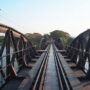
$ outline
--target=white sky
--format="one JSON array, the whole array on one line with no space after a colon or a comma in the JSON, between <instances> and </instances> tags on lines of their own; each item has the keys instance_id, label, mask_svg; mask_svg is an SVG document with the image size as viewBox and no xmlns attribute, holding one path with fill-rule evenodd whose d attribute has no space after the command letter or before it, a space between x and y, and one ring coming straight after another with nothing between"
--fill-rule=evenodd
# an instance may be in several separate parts
<instances>
[{"instance_id":1,"label":"white sky","mask_svg":"<svg viewBox=\"0 0 90 90\"><path fill-rule=\"evenodd\" d=\"M0 10L0 23L2 23L10 26L13 27L23 33L29 33L38 32L42 34L52 32L50 31L57 30L62 30L66 32L70 33L71 36L76 36L80 33L84 31L89 28L90 28L90 0L0 0L0 8L3 10Z\"/></svg>"}]
</instances>

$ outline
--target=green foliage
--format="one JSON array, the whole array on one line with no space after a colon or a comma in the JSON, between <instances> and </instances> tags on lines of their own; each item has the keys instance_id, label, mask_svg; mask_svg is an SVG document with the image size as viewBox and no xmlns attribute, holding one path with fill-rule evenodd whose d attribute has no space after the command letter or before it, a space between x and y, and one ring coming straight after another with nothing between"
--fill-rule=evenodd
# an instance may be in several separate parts
<instances>
[{"instance_id":1,"label":"green foliage","mask_svg":"<svg viewBox=\"0 0 90 90\"><path fill-rule=\"evenodd\" d=\"M50 38L50 35L48 34L44 34L43 37L46 38Z\"/></svg>"},{"instance_id":2,"label":"green foliage","mask_svg":"<svg viewBox=\"0 0 90 90\"><path fill-rule=\"evenodd\" d=\"M0 45L2 45L2 42L4 38L4 36L0 36Z\"/></svg>"},{"instance_id":3,"label":"green foliage","mask_svg":"<svg viewBox=\"0 0 90 90\"><path fill-rule=\"evenodd\" d=\"M26 37L28 37L30 41L31 41L34 46L34 47L38 48L40 44L40 42L42 38L51 39L55 39L56 37L60 37L63 41L65 46L70 44L74 38L71 37L69 33L59 30L55 30L55 31L50 32L50 36L49 34L40 35L42 34L36 33L32 33L34 34L28 33L27 32Z\"/></svg>"},{"instance_id":4,"label":"green foliage","mask_svg":"<svg viewBox=\"0 0 90 90\"><path fill-rule=\"evenodd\" d=\"M53 39L57 37L61 37L68 38L70 35L68 33L58 30L54 30L56 31L50 32L50 35Z\"/></svg>"},{"instance_id":5,"label":"green foliage","mask_svg":"<svg viewBox=\"0 0 90 90\"><path fill-rule=\"evenodd\" d=\"M73 39L70 35L69 33L59 30L56 30L52 32L51 31L50 35L54 40L56 37L60 37L63 41L65 46L68 44L70 44Z\"/></svg>"},{"instance_id":6,"label":"green foliage","mask_svg":"<svg viewBox=\"0 0 90 90\"><path fill-rule=\"evenodd\" d=\"M42 37L42 35L38 33L34 33L32 34L28 33L27 32L26 37L28 37L28 38L32 43L34 47L38 48L40 44L40 41Z\"/></svg>"},{"instance_id":7,"label":"green foliage","mask_svg":"<svg viewBox=\"0 0 90 90\"><path fill-rule=\"evenodd\" d=\"M0 36L0 39L4 39L4 36Z\"/></svg>"},{"instance_id":8,"label":"green foliage","mask_svg":"<svg viewBox=\"0 0 90 90\"><path fill-rule=\"evenodd\" d=\"M67 45L70 45L71 43L74 39L73 37L69 37L67 40Z\"/></svg>"}]
</instances>

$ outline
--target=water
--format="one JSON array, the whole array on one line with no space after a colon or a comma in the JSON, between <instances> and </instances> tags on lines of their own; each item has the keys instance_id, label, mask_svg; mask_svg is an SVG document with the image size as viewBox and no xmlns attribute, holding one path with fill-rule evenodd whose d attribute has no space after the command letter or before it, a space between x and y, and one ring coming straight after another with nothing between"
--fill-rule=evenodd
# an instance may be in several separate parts
<instances>
[{"instance_id":1,"label":"water","mask_svg":"<svg viewBox=\"0 0 90 90\"><path fill-rule=\"evenodd\" d=\"M6 77L6 57L2 57L1 59L0 57L0 66L2 66L3 70L3 71ZM0 86L2 86L5 82L3 78L2 77L1 72L0 75ZM18 67L17 62L15 57L14 68L16 69L16 73L18 71ZM2 56L5 56L6 54L6 48L5 46ZM10 53L13 53L13 49L14 48L10 47ZM10 61L12 57L12 54L10 54Z\"/></svg>"},{"instance_id":2,"label":"water","mask_svg":"<svg viewBox=\"0 0 90 90\"><path fill-rule=\"evenodd\" d=\"M88 58L86 58L85 69L86 74L89 68Z\"/></svg>"},{"instance_id":3,"label":"water","mask_svg":"<svg viewBox=\"0 0 90 90\"><path fill-rule=\"evenodd\" d=\"M84 70L87 74L89 67L88 58L86 58L85 67L84 65ZM79 58L79 54L77 57L77 61L76 64L78 64L80 56Z\"/></svg>"}]
</instances>

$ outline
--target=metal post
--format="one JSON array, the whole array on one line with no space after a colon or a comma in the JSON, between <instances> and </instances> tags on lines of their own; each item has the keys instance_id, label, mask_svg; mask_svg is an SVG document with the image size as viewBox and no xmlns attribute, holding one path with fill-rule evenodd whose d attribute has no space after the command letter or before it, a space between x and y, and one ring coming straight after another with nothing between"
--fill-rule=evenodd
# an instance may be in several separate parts
<instances>
[{"instance_id":1,"label":"metal post","mask_svg":"<svg viewBox=\"0 0 90 90\"><path fill-rule=\"evenodd\" d=\"M10 63L10 31L6 41L6 75L8 76L10 73L10 66L8 66Z\"/></svg>"}]
</instances>

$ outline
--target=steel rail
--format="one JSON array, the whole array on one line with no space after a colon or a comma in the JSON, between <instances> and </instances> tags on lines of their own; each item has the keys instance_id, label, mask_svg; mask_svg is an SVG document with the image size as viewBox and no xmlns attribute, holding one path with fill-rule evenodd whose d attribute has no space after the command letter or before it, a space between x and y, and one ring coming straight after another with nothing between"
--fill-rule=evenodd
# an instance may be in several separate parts
<instances>
[{"instance_id":1,"label":"steel rail","mask_svg":"<svg viewBox=\"0 0 90 90\"><path fill-rule=\"evenodd\" d=\"M56 69L58 78L59 86L60 90L64 90L63 87L63 85L62 80L60 75L59 68L57 60L55 53L54 51L54 56ZM53 48L54 50L54 47Z\"/></svg>"},{"instance_id":2,"label":"steel rail","mask_svg":"<svg viewBox=\"0 0 90 90\"><path fill-rule=\"evenodd\" d=\"M58 53L56 52L57 50L56 46L54 44L53 46L55 54L56 62L58 64L59 74L59 79L62 79L59 81L61 88L61 90L72 90L72 89L68 80L66 76L65 72L61 63L60 60Z\"/></svg>"},{"instance_id":3,"label":"steel rail","mask_svg":"<svg viewBox=\"0 0 90 90\"><path fill-rule=\"evenodd\" d=\"M43 62L42 61L41 65L39 69L38 75L37 75L33 85L30 89L34 90L38 90L40 88L40 84L43 73L43 72L45 65L45 64L47 60L50 47L50 46L49 44L46 50L47 50L45 57L44 55Z\"/></svg>"},{"instance_id":4,"label":"steel rail","mask_svg":"<svg viewBox=\"0 0 90 90\"><path fill-rule=\"evenodd\" d=\"M48 57L45 64L42 77L41 80L39 87L39 89L37 90L43 90L44 88L45 79L47 70L48 62L49 57ZM60 71L56 71L57 75L58 74L57 76L59 76L59 72ZM62 85L58 87L60 88L58 89L62 90L64 89L61 89ZM58 68L56 66L55 64L55 68ZM60 79L59 77L58 81L58 83ZM48 56L50 54L49 52ZM58 72L58 73L57 73L57 72Z\"/></svg>"},{"instance_id":5,"label":"steel rail","mask_svg":"<svg viewBox=\"0 0 90 90\"><path fill-rule=\"evenodd\" d=\"M48 63L49 54L48 54L44 68L41 80L39 88L39 90L43 90L44 86L44 83L46 74Z\"/></svg>"},{"instance_id":6,"label":"steel rail","mask_svg":"<svg viewBox=\"0 0 90 90\"><path fill-rule=\"evenodd\" d=\"M58 53L56 53L57 49L55 45L53 45L54 54L55 66L58 79L59 87L60 90L72 90L72 86L71 88L69 81L66 76L65 72L62 65L60 61L60 59L58 55ZM48 60L49 56L48 58L49 52L50 49L48 47L47 52L40 67L38 74L36 78L32 87L32 88L29 89L36 90L43 90L44 88L44 83L47 70L48 62Z\"/></svg>"}]
</instances>

